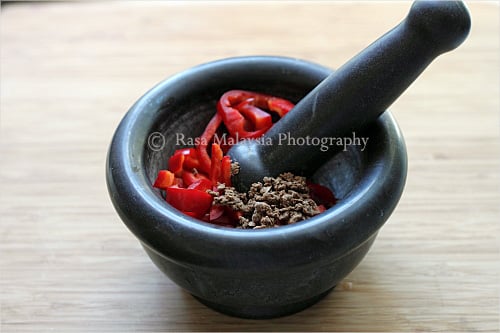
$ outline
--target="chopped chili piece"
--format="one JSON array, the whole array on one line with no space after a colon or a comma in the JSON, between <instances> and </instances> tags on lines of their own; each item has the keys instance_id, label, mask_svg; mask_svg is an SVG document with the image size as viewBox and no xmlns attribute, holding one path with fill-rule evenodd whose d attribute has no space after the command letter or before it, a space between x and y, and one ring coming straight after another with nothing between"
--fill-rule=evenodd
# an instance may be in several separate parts
<instances>
[{"instance_id":1,"label":"chopped chili piece","mask_svg":"<svg viewBox=\"0 0 500 333\"><path fill-rule=\"evenodd\" d=\"M176 177L175 176L174 181L172 186L185 187L184 184L184 183L181 177Z\"/></svg>"},{"instance_id":2,"label":"chopped chili piece","mask_svg":"<svg viewBox=\"0 0 500 333\"><path fill-rule=\"evenodd\" d=\"M220 178L222 165L223 154L222 150L219 145L214 143L213 145L212 143L211 156L211 160L210 181L211 179L213 185L216 185Z\"/></svg>"},{"instance_id":3,"label":"chopped chili piece","mask_svg":"<svg viewBox=\"0 0 500 333\"><path fill-rule=\"evenodd\" d=\"M196 173L189 171L184 170L182 174L183 185L188 187L192 184L202 179L208 180L208 178L202 174L200 173Z\"/></svg>"},{"instance_id":4,"label":"chopped chili piece","mask_svg":"<svg viewBox=\"0 0 500 333\"><path fill-rule=\"evenodd\" d=\"M210 212L210 216L209 217L210 221L212 221L216 220L220 217L225 213L225 207L217 205L212 205Z\"/></svg>"},{"instance_id":5,"label":"chopped chili piece","mask_svg":"<svg viewBox=\"0 0 500 333\"><path fill-rule=\"evenodd\" d=\"M184 155L184 159L183 168L187 170L198 169L200 168L200 162L198 156L197 150L194 148L184 148L186 149L181 149L181 153ZM176 153L179 151L178 149Z\"/></svg>"},{"instance_id":6,"label":"chopped chili piece","mask_svg":"<svg viewBox=\"0 0 500 333\"><path fill-rule=\"evenodd\" d=\"M158 174L157 178L153 186L160 189L165 189L174 184L175 178L174 174L170 171L166 170L160 170Z\"/></svg>"},{"instance_id":7,"label":"chopped chili piece","mask_svg":"<svg viewBox=\"0 0 500 333\"><path fill-rule=\"evenodd\" d=\"M280 98L272 97L267 100L269 110L272 111L276 112L280 117L282 117L288 113L294 106L294 104L287 100Z\"/></svg>"},{"instance_id":8,"label":"chopped chili piece","mask_svg":"<svg viewBox=\"0 0 500 333\"><path fill-rule=\"evenodd\" d=\"M211 205L212 205L213 197L207 192L195 189L181 188L172 186L166 189L166 201L173 206L189 215L199 218L201 218L210 211Z\"/></svg>"},{"instance_id":9,"label":"chopped chili piece","mask_svg":"<svg viewBox=\"0 0 500 333\"><path fill-rule=\"evenodd\" d=\"M208 144L213 138L218 128L222 124L222 119L220 115L216 113L209 122L207 126L204 131L200 137L199 143L196 148L197 149L200 165L199 169L204 172L208 174L211 168L211 160L209 155L207 151Z\"/></svg>"},{"instance_id":10,"label":"chopped chili piece","mask_svg":"<svg viewBox=\"0 0 500 333\"><path fill-rule=\"evenodd\" d=\"M212 183L209 179L205 178L201 178L191 183L188 187L188 189L195 189L203 191L211 190L213 186L212 187Z\"/></svg>"},{"instance_id":11,"label":"chopped chili piece","mask_svg":"<svg viewBox=\"0 0 500 333\"><path fill-rule=\"evenodd\" d=\"M225 184L227 186L231 186L232 184L231 179L232 171L231 160L229 156L225 156L222 158L221 165L221 172L219 178L219 183Z\"/></svg>"},{"instance_id":12,"label":"chopped chili piece","mask_svg":"<svg viewBox=\"0 0 500 333\"><path fill-rule=\"evenodd\" d=\"M321 204L317 206L320 213L324 213L322 212L326 211L326 207L323 205Z\"/></svg>"},{"instance_id":13,"label":"chopped chili piece","mask_svg":"<svg viewBox=\"0 0 500 333\"><path fill-rule=\"evenodd\" d=\"M281 116L285 115L293 106L291 102L272 96L248 91L238 90L231 90L222 95L217 105L217 110L221 117L231 136L241 139L256 138L264 134L272 125L271 115L263 110L273 111L277 113Z\"/></svg>"},{"instance_id":14,"label":"chopped chili piece","mask_svg":"<svg viewBox=\"0 0 500 333\"><path fill-rule=\"evenodd\" d=\"M308 181L307 183L312 199L320 205L322 205L326 208L329 208L333 206L336 202L337 201L331 190L328 188L319 184L313 183Z\"/></svg>"},{"instance_id":15,"label":"chopped chili piece","mask_svg":"<svg viewBox=\"0 0 500 333\"><path fill-rule=\"evenodd\" d=\"M260 109L254 105L254 98L246 99L235 107L246 119L250 121L256 130L269 129L272 125L272 118L270 114Z\"/></svg>"},{"instance_id":16,"label":"chopped chili piece","mask_svg":"<svg viewBox=\"0 0 500 333\"><path fill-rule=\"evenodd\" d=\"M185 155L181 153L177 154L174 153L169 159L168 164L168 169L175 174L176 177L180 177L182 176L184 160L185 160Z\"/></svg>"},{"instance_id":17,"label":"chopped chili piece","mask_svg":"<svg viewBox=\"0 0 500 333\"><path fill-rule=\"evenodd\" d=\"M194 148L184 148L182 149L177 149L174 153L170 158L168 162L168 166L169 170L173 172L177 176L181 176L184 169L185 170L189 170L196 169L200 167L200 162L198 158L197 150Z\"/></svg>"}]
</instances>

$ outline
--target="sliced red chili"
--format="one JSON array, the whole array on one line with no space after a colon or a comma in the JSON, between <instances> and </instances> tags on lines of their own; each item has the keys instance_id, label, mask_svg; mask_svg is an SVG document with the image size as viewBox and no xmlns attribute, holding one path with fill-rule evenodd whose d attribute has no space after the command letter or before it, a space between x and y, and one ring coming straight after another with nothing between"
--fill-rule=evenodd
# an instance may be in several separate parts
<instances>
[{"instance_id":1,"label":"sliced red chili","mask_svg":"<svg viewBox=\"0 0 500 333\"><path fill-rule=\"evenodd\" d=\"M210 181L211 179L213 185L217 185L220 179L222 164L223 154L222 150L218 144L214 143L212 144L211 155L211 160Z\"/></svg>"},{"instance_id":2,"label":"sliced red chili","mask_svg":"<svg viewBox=\"0 0 500 333\"><path fill-rule=\"evenodd\" d=\"M238 140L248 138L257 138L264 134L267 129L253 130L255 129L255 125L249 123L236 107L239 104L252 97L248 92L240 91L234 91L234 90L226 93L221 97L217 104L217 110L221 117L230 135Z\"/></svg>"},{"instance_id":3,"label":"sliced red chili","mask_svg":"<svg viewBox=\"0 0 500 333\"><path fill-rule=\"evenodd\" d=\"M225 215L221 215L221 216L215 219L211 220L209 220L209 222L216 225L221 226L232 228L236 227L235 226L235 220L234 220L229 216Z\"/></svg>"},{"instance_id":4,"label":"sliced red chili","mask_svg":"<svg viewBox=\"0 0 500 333\"><path fill-rule=\"evenodd\" d=\"M174 181L172 186L185 187L184 184L184 183L181 177L176 177L175 176Z\"/></svg>"},{"instance_id":5,"label":"sliced red chili","mask_svg":"<svg viewBox=\"0 0 500 333\"><path fill-rule=\"evenodd\" d=\"M337 200L334 195L332 191L328 188L319 184L314 183L310 182L306 182L309 189L311 198L319 205L323 205L326 209L329 208L335 204Z\"/></svg>"},{"instance_id":6,"label":"sliced red chili","mask_svg":"<svg viewBox=\"0 0 500 333\"><path fill-rule=\"evenodd\" d=\"M207 151L208 144L210 143L214 136L218 128L222 122L222 118L220 114L216 113L212 118L203 132L198 141L198 144L196 148L198 153L197 155L200 163L199 170L207 174L209 174L211 166L211 160L209 155Z\"/></svg>"},{"instance_id":7,"label":"sliced red chili","mask_svg":"<svg viewBox=\"0 0 500 333\"><path fill-rule=\"evenodd\" d=\"M196 218L198 218L197 214L195 212L183 211L183 213L189 216Z\"/></svg>"},{"instance_id":8,"label":"sliced red chili","mask_svg":"<svg viewBox=\"0 0 500 333\"><path fill-rule=\"evenodd\" d=\"M258 130L266 129L267 131L272 125L272 118L270 114L264 111L257 107L253 104L256 99L250 98L240 103L235 107L244 117L250 121L253 126L253 129Z\"/></svg>"},{"instance_id":9,"label":"sliced red chili","mask_svg":"<svg viewBox=\"0 0 500 333\"><path fill-rule=\"evenodd\" d=\"M225 210L224 206L214 205L213 205L210 210L210 221L216 220L217 219L222 216L225 212Z\"/></svg>"},{"instance_id":10,"label":"sliced red chili","mask_svg":"<svg viewBox=\"0 0 500 333\"><path fill-rule=\"evenodd\" d=\"M173 155L170 158L168 163L170 171L174 172L177 176L181 175L183 169L191 170L200 168L200 163L197 152L196 148L183 148L175 151Z\"/></svg>"},{"instance_id":11,"label":"sliced red chili","mask_svg":"<svg viewBox=\"0 0 500 333\"><path fill-rule=\"evenodd\" d=\"M199 190L204 191L212 189L212 183L209 179L205 178L201 178L191 183L188 187L190 189L195 189Z\"/></svg>"},{"instance_id":12,"label":"sliced red chili","mask_svg":"<svg viewBox=\"0 0 500 333\"><path fill-rule=\"evenodd\" d=\"M180 177L182 174L185 155L181 153L177 153L176 155L175 153L169 158L168 165L168 169L175 174L176 177Z\"/></svg>"},{"instance_id":13,"label":"sliced red chili","mask_svg":"<svg viewBox=\"0 0 500 333\"><path fill-rule=\"evenodd\" d=\"M264 110L272 111L277 113L281 117L293 108L294 104L286 100L268 95L249 91L237 90L231 90L222 95L217 105L217 109L228 131L232 137L239 139L256 138L262 135L272 126L271 115L265 112Z\"/></svg>"},{"instance_id":14,"label":"sliced red chili","mask_svg":"<svg viewBox=\"0 0 500 333\"><path fill-rule=\"evenodd\" d=\"M323 205L321 204L317 206L320 213L324 213L322 212L326 211L326 207Z\"/></svg>"},{"instance_id":15,"label":"sliced red chili","mask_svg":"<svg viewBox=\"0 0 500 333\"><path fill-rule=\"evenodd\" d=\"M270 111L274 111L275 112L281 117L282 117L288 113L295 105L291 102L285 99L275 97L271 97L267 100L267 104Z\"/></svg>"},{"instance_id":16,"label":"sliced red chili","mask_svg":"<svg viewBox=\"0 0 500 333\"><path fill-rule=\"evenodd\" d=\"M234 212L231 208L227 207L213 206L210 213L210 222L216 224L225 226L234 227L242 214L241 212Z\"/></svg>"},{"instance_id":17,"label":"sliced red chili","mask_svg":"<svg viewBox=\"0 0 500 333\"><path fill-rule=\"evenodd\" d=\"M182 153L185 157L184 159L183 168L187 170L198 169L200 168L200 162L198 156L197 150L194 148L184 148L186 149L182 149Z\"/></svg>"},{"instance_id":18,"label":"sliced red chili","mask_svg":"<svg viewBox=\"0 0 500 333\"><path fill-rule=\"evenodd\" d=\"M222 158L221 165L221 173L219 177L219 182L224 184L227 186L232 186L231 179L231 160L229 156L225 156Z\"/></svg>"},{"instance_id":19,"label":"sliced red chili","mask_svg":"<svg viewBox=\"0 0 500 333\"><path fill-rule=\"evenodd\" d=\"M175 178L174 174L170 171L166 170L160 170L156 179L153 185L155 188L164 189L174 184Z\"/></svg>"},{"instance_id":20,"label":"sliced red chili","mask_svg":"<svg viewBox=\"0 0 500 333\"><path fill-rule=\"evenodd\" d=\"M175 187L170 187L166 189L166 201L174 207L186 213L192 213L190 215L196 217L201 218L208 213L212 204L213 197L209 194L207 192L195 189L190 189Z\"/></svg>"},{"instance_id":21,"label":"sliced red chili","mask_svg":"<svg viewBox=\"0 0 500 333\"><path fill-rule=\"evenodd\" d=\"M236 211L228 207L226 207L225 214L226 216L230 217L231 221L233 221L233 223L236 223L239 219L239 218L243 216L243 212L239 211Z\"/></svg>"},{"instance_id":22,"label":"sliced red chili","mask_svg":"<svg viewBox=\"0 0 500 333\"><path fill-rule=\"evenodd\" d=\"M182 149L177 149L174 153L173 155L180 155L178 154L187 155L193 154L194 148L180 148Z\"/></svg>"},{"instance_id":23,"label":"sliced red chili","mask_svg":"<svg viewBox=\"0 0 500 333\"><path fill-rule=\"evenodd\" d=\"M215 135L222 139L217 141L219 142L217 142L220 146L224 154L226 155L229 150L236 142L235 138L231 137L227 132L226 128L224 124L222 124L219 128Z\"/></svg>"},{"instance_id":24,"label":"sliced red chili","mask_svg":"<svg viewBox=\"0 0 500 333\"><path fill-rule=\"evenodd\" d=\"M188 187L192 184L202 179L209 181L209 180L207 177L200 173L192 173L194 172L184 170L182 174L183 185Z\"/></svg>"}]
</instances>

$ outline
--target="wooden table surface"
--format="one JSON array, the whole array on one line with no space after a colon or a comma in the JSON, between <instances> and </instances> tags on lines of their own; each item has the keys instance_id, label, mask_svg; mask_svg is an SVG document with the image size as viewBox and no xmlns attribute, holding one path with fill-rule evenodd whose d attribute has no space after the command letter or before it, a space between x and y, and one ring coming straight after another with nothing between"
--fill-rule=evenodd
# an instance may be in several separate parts
<instances>
[{"instance_id":1,"label":"wooden table surface","mask_svg":"<svg viewBox=\"0 0 500 333\"><path fill-rule=\"evenodd\" d=\"M499 67L499 2L469 2L473 25L469 39L455 51L439 57L391 108L403 131L408 146L409 172L404 195L364 261L321 302L299 314L272 320L241 320L211 311L175 285L150 262L137 241L119 219L108 198L104 176L105 156L112 134L126 111L146 90L164 78L195 65L224 57L261 54L290 56L310 60L336 68L396 24L407 14L410 2L126 2L22 3L2 5L1 20L0 244L1 332L26 332L233 331L475 331L499 331L499 224L500 220Z\"/></svg>"}]
</instances>

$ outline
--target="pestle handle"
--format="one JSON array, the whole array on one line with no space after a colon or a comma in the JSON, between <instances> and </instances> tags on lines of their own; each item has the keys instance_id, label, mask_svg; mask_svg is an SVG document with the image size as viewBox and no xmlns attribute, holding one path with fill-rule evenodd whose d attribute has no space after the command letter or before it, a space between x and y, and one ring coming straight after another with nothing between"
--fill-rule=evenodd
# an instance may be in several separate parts
<instances>
[{"instance_id":1,"label":"pestle handle","mask_svg":"<svg viewBox=\"0 0 500 333\"><path fill-rule=\"evenodd\" d=\"M318 145L286 145L291 139L311 137L340 137L362 129L386 110L436 57L459 46L467 38L471 22L467 8L462 1L415 1L407 16L401 23L381 37L325 79L305 97L284 117L271 128L264 136L273 145L264 145L249 141L243 141L233 147L229 152L232 160L240 163L240 174L233 176L233 183L241 190L247 189L254 181L259 181L265 176L274 176L287 171L304 173L319 166L327 158Z\"/></svg>"}]
</instances>

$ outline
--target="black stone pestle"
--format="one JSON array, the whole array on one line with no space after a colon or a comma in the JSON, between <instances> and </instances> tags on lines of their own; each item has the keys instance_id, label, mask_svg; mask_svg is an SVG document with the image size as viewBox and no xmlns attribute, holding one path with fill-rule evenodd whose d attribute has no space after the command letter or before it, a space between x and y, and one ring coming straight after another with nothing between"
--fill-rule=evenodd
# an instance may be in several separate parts
<instances>
[{"instance_id":1,"label":"black stone pestle","mask_svg":"<svg viewBox=\"0 0 500 333\"><path fill-rule=\"evenodd\" d=\"M251 184L261 180L266 176L276 176L283 172L291 171L297 174L307 174L316 169L330 155L320 150L320 145L287 145L288 138L308 138L342 137L361 130L380 116L407 88L432 61L439 55L455 48L463 42L469 33L471 22L470 16L464 3L460 1L416 1L403 21L326 78L306 96L285 116L270 129L260 141L245 140L232 147L229 152L230 157L240 165L240 172L232 177L233 185L241 191L248 190Z\"/></svg>"}]
</instances>

